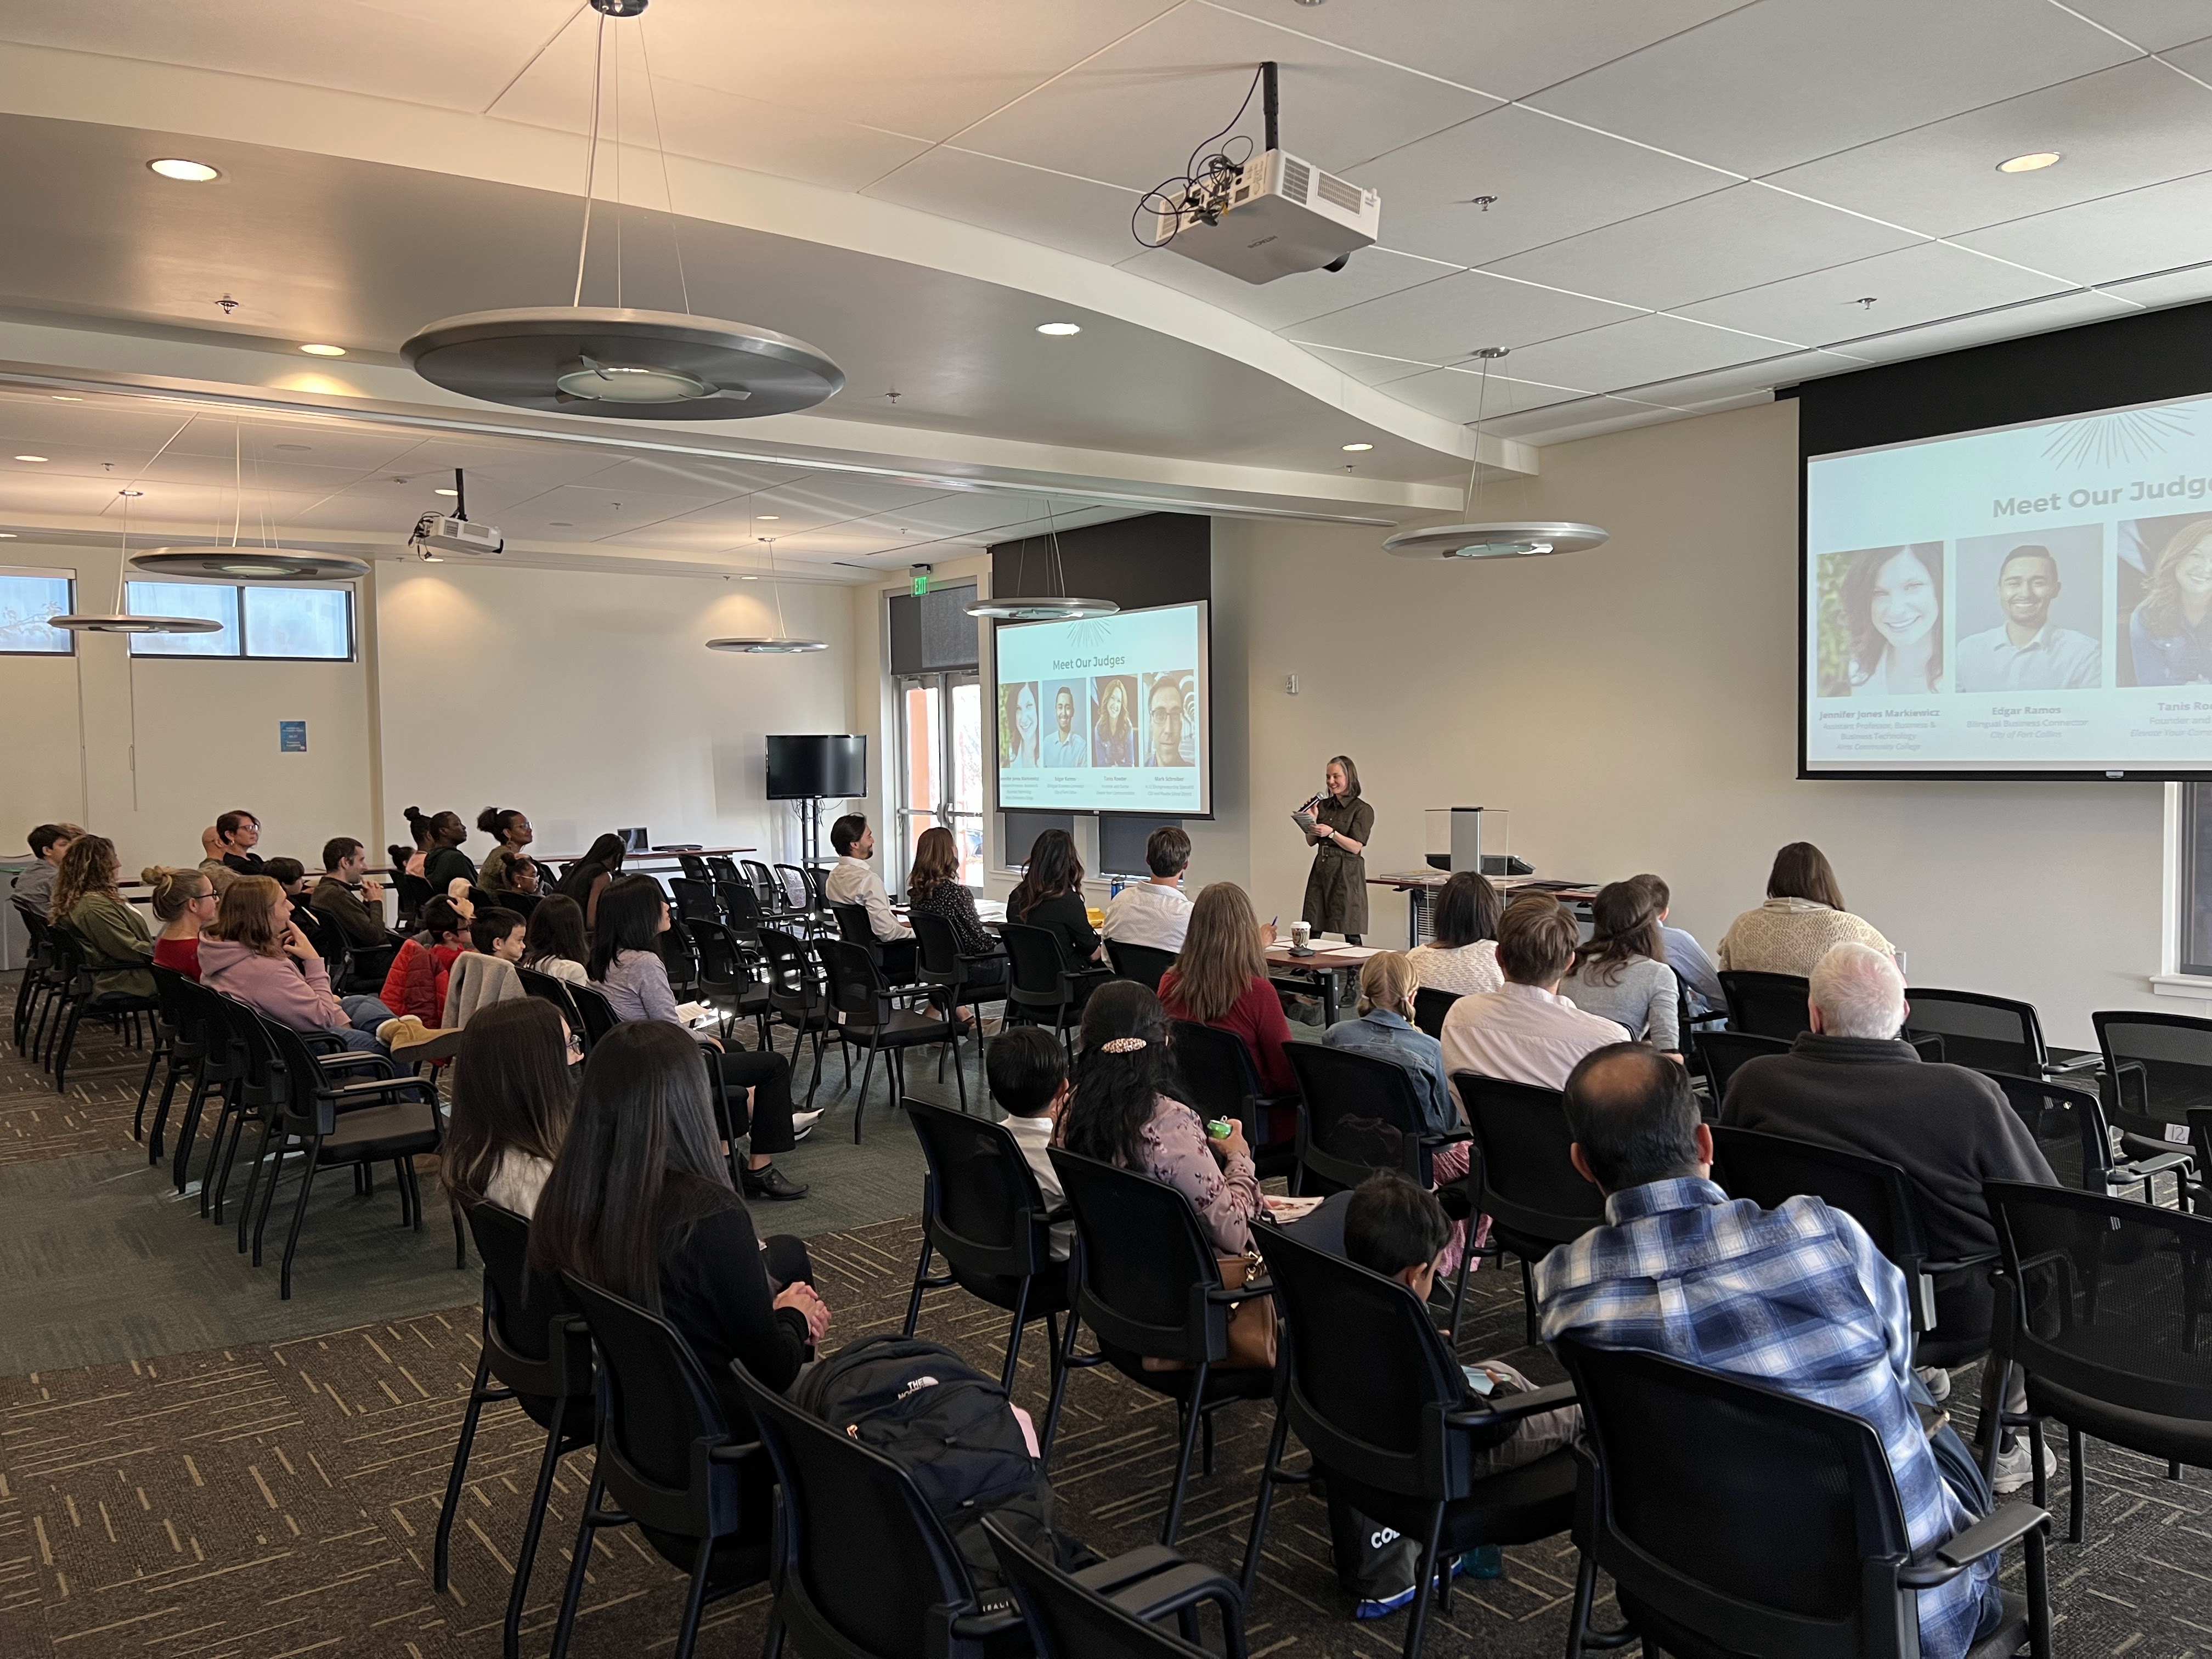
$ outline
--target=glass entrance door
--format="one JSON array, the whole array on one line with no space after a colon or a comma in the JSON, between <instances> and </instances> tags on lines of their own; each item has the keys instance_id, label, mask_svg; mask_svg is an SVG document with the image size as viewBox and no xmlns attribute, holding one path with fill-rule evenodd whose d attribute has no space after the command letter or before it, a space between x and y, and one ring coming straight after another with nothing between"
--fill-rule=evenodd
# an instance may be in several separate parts
<instances>
[{"instance_id":1,"label":"glass entrance door","mask_svg":"<svg viewBox=\"0 0 2212 1659\"><path fill-rule=\"evenodd\" d=\"M901 794L896 806L897 870L884 872L888 885L902 891L917 840L925 830L940 824L952 831L961 850L961 878L966 885L980 888L982 879L984 813L982 702L979 676L971 670L902 677L898 680Z\"/></svg>"}]
</instances>

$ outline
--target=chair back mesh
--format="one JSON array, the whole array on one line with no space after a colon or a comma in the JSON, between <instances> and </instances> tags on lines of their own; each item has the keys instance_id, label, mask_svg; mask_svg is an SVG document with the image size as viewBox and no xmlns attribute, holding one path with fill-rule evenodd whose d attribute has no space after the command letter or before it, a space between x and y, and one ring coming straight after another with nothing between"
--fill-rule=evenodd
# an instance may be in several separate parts
<instances>
[{"instance_id":1,"label":"chair back mesh","mask_svg":"<svg viewBox=\"0 0 2212 1659\"><path fill-rule=\"evenodd\" d=\"M2013 1285L2011 1357L2037 1376L2133 1412L2203 1422L2212 1419L2212 1219L2118 1198L2010 1182L1990 1182L1985 1188L1996 1213L2008 1282Z\"/></svg>"},{"instance_id":2,"label":"chair back mesh","mask_svg":"<svg viewBox=\"0 0 2212 1659\"><path fill-rule=\"evenodd\" d=\"M845 1026L864 1030L885 1024L891 1012L878 972L866 951L859 945L842 939L820 939L814 941L814 948L826 974L830 1004L842 1017Z\"/></svg>"},{"instance_id":3,"label":"chair back mesh","mask_svg":"<svg viewBox=\"0 0 2212 1659\"><path fill-rule=\"evenodd\" d=\"M1571 1242L1604 1221L1603 1194L1575 1170L1569 1154L1572 1141L1559 1092L1463 1072L1452 1076L1473 1130L1474 1151L1471 1171L1478 1183L1477 1204L1504 1230L1539 1245Z\"/></svg>"},{"instance_id":4,"label":"chair back mesh","mask_svg":"<svg viewBox=\"0 0 2212 1659\"><path fill-rule=\"evenodd\" d=\"M718 879L714 884L714 896L732 929L742 938L757 935L762 925L762 912L757 896L750 885L740 881Z\"/></svg>"},{"instance_id":5,"label":"chair back mesh","mask_svg":"<svg viewBox=\"0 0 2212 1659\"><path fill-rule=\"evenodd\" d=\"M705 1494L691 1492L692 1448L697 1440L726 1441L732 1435L705 1370L679 1333L664 1319L572 1273L563 1273L561 1279L590 1327L599 1363L602 1406L600 1468L618 1505L648 1525L703 1536Z\"/></svg>"},{"instance_id":6,"label":"chair back mesh","mask_svg":"<svg viewBox=\"0 0 2212 1659\"><path fill-rule=\"evenodd\" d=\"M575 1312L557 1276L532 1273L528 1267L528 1221L521 1216L486 1201L468 1206L465 1215L484 1268L483 1307L495 1376L523 1394L578 1397L591 1391L593 1376L588 1336L564 1329Z\"/></svg>"},{"instance_id":7,"label":"chair back mesh","mask_svg":"<svg viewBox=\"0 0 2212 1659\"><path fill-rule=\"evenodd\" d=\"M1909 1177L1900 1167L1887 1161L1789 1137L1717 1124L1711 1127L1716 1158L1713 1177L1732 1197L1747 1199L1769 1211L1799 1195L1814 1196L1856 1219L1886 1257L1910 1274L1927 1255L1916 1199Z\"/></svg>"},{"instance_id":8,"label":"chair back mesh","mask_svg":"<svg viewBox=\"0 0 2212 1659\"><path fill-rule=\"evenodd\" d=\"M1066 993L1064 954L1058 936L1045 929L1009 921L1002 927L1001 936L1009 959L1010 985L1017 999L1057 1004Z\"/></svg>"},{"instance_id":9,"label":"chair back mesh","mask_svg":"<svg viewBox=\"0 0 2212 1659\"><path fill-rule=\"evenodd\" d=\"M518 977L526 993L549 1003L557 1010L580 1037L586 1036L580 1012L569 994L567 982L554 975L538 969L518 967Z\"/></svg>"},{"instance_id":10,"label":"chair back mesh","mask_svg":"<svg viewBox=\"0 0 2212 1659\"><path fill-rule=\"evenodd\" d=\"M743 879L733 860L726 854L707 856L705 862L710 878L717 882L739 883Z\"/></svg>"},{"instance_id":11,"label":"chair back mesh","mask_svg":"<svg viewBox=\"0 0 2212 1659\"><path fill-rule=\"evenodd\" d=\"M1413 1023L1417 1028L1431 1036L1440 1040L1444 1019L1452 1004L1458 1000L1461 994L1424 985L1415 991Z\"/></svg>"},{"instance_id":12,"label":"chair back mesh","mask_svg":"<svg viewBox=\"0 0 2212 1659\"><path fill-rule=\"evenodd\" d=\"M916 939L920 965L926 973L949 981L959 976L963 967L956 938L951 924L944 916L915 908L908 917Z\"/></svg>"},{"instance_id":13,"label":"chair back mesh","mask_svg":"<svg viewBox=\"0 0 2212 1659\"><path fill-rule=\"evenodd\" d=\"M707 860L700 854L690 853L678 853L678 857L684 878L696 882L703 883L711 882L712 877Z\"/></svg>"},{"instance_id":14,"label":"chair back mesh","mask_svg":"<svg viewBox=\"0 0 2212 1659\"><path fill-rule=\"evenodd\" d=\"M680 914L687 918L719 921L721 917L721 909L710 882L691 877L673 878L670 884Z\"/></svg>"},{"instance_id":15,"label":"chair back mesh","mask_svg":"<svg viewBox=\"0 0 2212 1659\"><path fill-rule=\"evenodd\" d=\"M805 915L811 908L811 892L805 873L797 866L786 864L778 864L772 869L786 909L792 915Z\"/></svg>"},{"instance_id":16,"label":"chair back mesh","mask_svg":"<svg viewBox=\"0 0 2212 1659\"><path fill-rule=\"evenodd\" d=\"M1240 1122L1246 1119L1247 1103L1259 1097L1261 1087L1248 1048L1237 1034L1188 1021L1176 1020L1170 1024L1170 1046L1184 1091L1178 1097L1205 1118L1225 1118Z\"/></svg>"},{"instance_id":17,"label":"chair back mesh","mask_svg":"<svg viewBox=\"0 0 2212 1659\"><path fill-rule=\"evenodd\" d=\"M1109 940L1106 945L1109 961L1117 976L1135 981L1157 993L1161 978L1176 963L1177 953L1158 948Z\"/></svg>"},{"instance_id":18,"label":"chair back mesh","mask_svg":"<svg viewBox=\"0 0 2212 1659\"><path fill-rule=\"evenodd\" d=\"M1033 1171L1012 1133L1001 1126L956 1110L909 1097L902 1102L921 1143L929 1176L923 1221L932 1242L956 1268L974 1273L1018 1276L1034 1273L1046 1259L1049 1249L1043 1241L1045 1204Z\"/></svg>"},{"instance_id":19,"label":"chair back mesh","mask_svg":"<svg viewBox=\"0 0 2212 1659\"><path fill-rule=\"evenodd\" d=\"M1946 1061L1975 1069L2030 1076L2039 1073L2047 1058L2036 1010L2032 1004L1977 994L1914 987L1907 989L1908 1011L1903 1035L1909 1039L1929 1035L1941 1036Z\"/></svg>"},{"instance_id":20,"label":"chair back mesh","mask_svg":"<svg viewBox=\"0 0 2212 1659\"><path fill-rule=\"evenodd\" d=\"M1205 1650L1180 1640L1165 1627L1147 1624L1033 1552L1026 1543L988 1516L982 1523L1036 1648L1036 1659L1200 1659Z\"/></svg>"},{"instance_id":21,"label":"chair back mesh","mask_svg":"<svg viewBox=\"0 0 2212 1659\"><path fill-rule=\"evenodd\" d=\"M2097 1090L2082 1083L2063 1083L2037 1077L1986 1071L1984 1074L2002 1089L2013 1110L2028 1129L2060 1182L2072 1188L2101 1194L2109 1190L2106 1176L2113 1164L2108 1130Z\"/></svg>"},{"instance_id":22,"label":"chair back mesh","mask_svg":"<svg viewBox=\"0 0 2212 1659\"><path fill-rule=\"evenodd\" d=\"M2212 1105L2212 1021L2183 1015L2099 1011L2092 1014L2106 1072L2106 1109L2114 1125L2148 1139L2184 1141L2189 1110Z\"/></svg>"},{"instance_id":23,"label":"chair back mesh","mask_svg":"<svg viewBox=\"0 0 2212 1659\"><path fill-rule=\"evenodd\" d=\"M569 982L564 987L584 1022L584 1037L586 1042L594 1044L613 1030L619 1022L605 994L595 986Z\"/></svg>"},{"instance_id":24,"label":"chair back mesh","mask_svg":"<svg viewBox=\"0 0 2212 1659\"><path fill-rule=\"evenodd\" d=\"M830 1007L817 962L794 935L777 928L761 927L757 934L768 971L769 1005L779 1016L802 1025L826 1024Z\"/></svg>"},{"instance_id":25,"label":"chair back mesh","mask_svg":"<svg viewBox=\"0 0 2212 1659\"><path fill-rule=\"evenodd\" d=\"M1378 1170L1398 1170L1426 1187L1426 1158L1420 1142L1424 1127L1419 1103L1406 1070L1389 1060L1308 1042L1291 1042L1285 1049L1305 1103L1306 1138L1299 1154L1309 1168L1342 1185L1354 1186Z\"/></svg>"},{"instance_id":26,"label":"chair back mesh","mask_svg":"<svg viewBox=\"0 0 2212 1659\"><path fill-rule=\"evenodd\" d=\"M1696 1032L1694 1039L1716 1108L1724 1100L1728 1086L1735 1072L1747 1060L1764 1054L1789 1053L1791 1044L1789 1040L1739 1031L1702 1029Z\"/></svg>"},{"instance_id":27,"label":"chair back mesh","mask_svg":"<svg viewBox=\"0 0 2212 1659\"><path fill-rule=\"evenodd\" d=\"M872 949L877 945L869 913L865 905L850 903L833 902L829 908L843 942L866 949Z\"/></svg>"},{"instance_id":28,"label":"chair back mesh","mask_svg":"<svg viewBox=\"0 0 2212 1659\"><path fill-rule=\"evenodd\" d=\"M732 1365L776 1473L780 1491L784 1573L781 1593L790 1596L794 1577L805 1605L795 1645L807 1651L804 1623L818 1620L831 1634L874 1659L932 1659L932 1624L975 1611L977 1599L960 1557L908 1474L890 1459L763 1387L736 1361Z\"/></svg>"},{"instance_id":29,"label":"chair back mesh","mask_svg":"<svg viewBox=\"0 0 2212 1659\"><path fill-rule=\"evenodd\" d=\"M1726 998L1730 1030L1791 1041L1808 1028L1808 980L1799 976L1744 971L1722 971L1718 975Z\"/></svg>"},{"instance_id":30,"label":"chair back mesh","mask_svg":"<svg viewBox=\"0 0 2212 1659\"><path fill-rule=\"evenodd\" d=\"M744 880L752 888L763 915L772 915L782 914L782 890L766 865L757 860L744 860L739 861Z\"/></svg>"},{"instance_id":31,"label":"chair back mesh","mask_svg":"<svg viewBox=\"0 0 2212 1659\"><path fill-rule=\"evenodd\" d=\"M1206 1357L1192 1352L1200 1334L1191 1328L1194 1291L1221 1285L1214 1249L1185 1195L1161 1182L1055 1147L1049 1153L1074 1218L1081 1259L1078 1304L1083 1317L1105 1340L1127 1349L1163 1358ZM1209 1322L1220 1327L1225 1316Z\"/></svg>"}]
</instances>

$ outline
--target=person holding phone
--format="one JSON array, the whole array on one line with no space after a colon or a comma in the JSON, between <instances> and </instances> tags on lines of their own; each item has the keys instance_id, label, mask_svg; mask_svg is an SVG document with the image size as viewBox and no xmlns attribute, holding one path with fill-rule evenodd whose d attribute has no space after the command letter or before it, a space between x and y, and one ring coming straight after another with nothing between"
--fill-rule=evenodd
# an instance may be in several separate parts
<instances>
[{"instance_id":1,"label":"person holding phone","mask_svg":"<svg viewBox=\"0 0 2212 1659\"><path fill-rule=\"evenodd\" d=\"M1312 816L1314 824L1305 831L1307 842L1316 848L1304 899L1303 918L1316 933L1339 933L1351 944L1358 945L1369 922L1364 851L1371 836L1375 813L1364 799L1356 766L1349 756L1339 755L1327 763L1324 789L1299 810Z\"/></svg>"}]
</instances>

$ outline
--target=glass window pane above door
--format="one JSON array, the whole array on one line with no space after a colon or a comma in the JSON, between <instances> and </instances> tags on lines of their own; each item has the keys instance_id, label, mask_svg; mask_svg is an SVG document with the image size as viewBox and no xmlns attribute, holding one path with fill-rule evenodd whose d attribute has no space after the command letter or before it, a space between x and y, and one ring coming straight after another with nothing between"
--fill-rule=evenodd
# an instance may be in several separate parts
<instances>
[{"instance_id":1,"label":"glass window pane above door","mask_svg":"<svg viewBox=\"0 0 2212 1659\"><path fill-rule=\"evenodd\" d=\"M249 586L243 589L246 654L252 657L346 660L352 657L351 596L347 590Z\"/></svg>"}]
</instances>

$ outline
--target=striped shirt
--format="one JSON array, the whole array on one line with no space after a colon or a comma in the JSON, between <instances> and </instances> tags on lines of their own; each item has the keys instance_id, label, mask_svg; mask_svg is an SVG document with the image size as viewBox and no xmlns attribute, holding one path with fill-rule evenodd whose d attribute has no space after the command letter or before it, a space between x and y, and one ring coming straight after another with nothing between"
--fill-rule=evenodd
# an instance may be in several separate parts
<instances>
[{"instance_id":1,"label":"striped shirt","mask_svg":"<svg viewBox=\"0 0 2212 1659\"><path fill-rule=\"evenodd\" d=\"M1878 1432L1888 1460L1917 1560L1975 1519L1944 1482L1907 1393L1912 1343L1905 1279L1851 1218L1810 1197L1793 1198L1770 1212L1700 1178L1677 1178L1623 1189L1607 1200L1607 1224L1553 1251L1534 1271L1543 1340L1571 1336L1593 1346L1651 1352L1723 1374L1741 1376L1863 1419ZM1970 1647L1986 1600L1996 1599L1995 1553L1942 1585L1918 1592L1923 1659L1959 1659Z\"/></svg>"}]
</instances>

